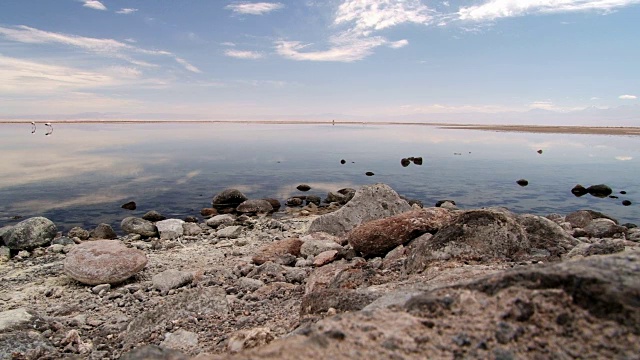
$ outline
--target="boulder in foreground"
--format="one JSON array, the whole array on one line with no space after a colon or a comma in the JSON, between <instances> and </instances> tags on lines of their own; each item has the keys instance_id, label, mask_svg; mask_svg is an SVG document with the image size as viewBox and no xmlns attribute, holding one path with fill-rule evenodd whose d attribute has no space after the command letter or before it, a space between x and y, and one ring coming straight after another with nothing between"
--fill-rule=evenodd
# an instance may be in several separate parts
<instances>
[{"instance_id":1,"label":"boulder in foreground","mask_svg":"<svg viewBox=\"0 0 640 360\"><path fill-rule=\"evenodd\" d=\"M67 255L64 265L64 272L72 278L82 283L90 285L107 284L114 284L119 283L127 279L136 274L146 266L147 260L145 253L139 250L126 247L122 242L115 240L97 240L80 244L74 247Z\"/></svg>"},{"instance_id":2,"label":"boulder in foreground","mask_svg":"<svg viewBox=\"0 0 640 360\"><path fill-rule=\"evenodd\" d=\"M2 239L8 248L16 250L28 250L37 247L49 244L55 236L57 232L56 225L49 219L42 217L34 217L22 221L2 232Z\"/></svg>"}]
</instances>

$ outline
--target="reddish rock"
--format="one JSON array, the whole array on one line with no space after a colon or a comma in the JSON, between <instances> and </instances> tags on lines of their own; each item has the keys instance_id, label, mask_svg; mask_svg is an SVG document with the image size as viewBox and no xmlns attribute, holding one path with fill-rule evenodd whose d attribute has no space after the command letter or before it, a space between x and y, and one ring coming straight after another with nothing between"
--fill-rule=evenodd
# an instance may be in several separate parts
<instances>
[{"instance_id":1,"label":"reddish rock","mask_svg":"<svg viewBox=\"0 0 640 360\"><path fill-rule=\"evenodd\" d=\"M203 208L202 210L201 208L200 214L204 217L211 217L217 215L218 215L218 211L216 209L212 208Z\"/></svg>"},{"instance_id":2,"label":"reddish rock","mask_svg":"<svg viewBox=\"0 0 640 360\"><path fill-rule=\"evenodd\" d=\"M357 227L350 232L347 237L349 244L357 251L366 256L382 256L399 245L404 244L413 239L427 232L435 231L451 222L455 216L449 211L442 208L427 208L407 212L394 216L365 223Z\"/></svg>"},{"instance_id":3,"label":"reddish rock","mask_svg":"<svg viewBox=\"0 0 640 360\"><path fill-rule=\"evenodd\" d=\"M144 268L147 263L147 258L144 252L139 250L126 247L122 242L115 240L97 240L76 245L67 255L64 265L64 270L67 275L76 280L85 284L94 285L103 284L107 283L112 284L119 283L134 275Z\"/></svg>"},{"instance_id":4,"label":"reddish rock","mask_svg":"<svg viewBox=\"0 0 640 360\"><path fill-rule=\"evenodd\" d=\"M269 261L276 262L280 258L287 255L292 255L296 257L300 256L300 250L302 243L304 242L297 238L290 238L271 243L259 249L252 259L255 264L261 265Z\"/></svg>"},{"instance_id":5,"label":"reddish rock","mask_svg":"<svg viewBox=\"0 0 640 360\"><path fill-rule=\"evenodd\" d=\"M336 250L329 250L321 253L317 255L314 259L313 265L317 267L319 267L325 265L334 261L337 257L338 251Z\"/></svg>"}]
</instances>

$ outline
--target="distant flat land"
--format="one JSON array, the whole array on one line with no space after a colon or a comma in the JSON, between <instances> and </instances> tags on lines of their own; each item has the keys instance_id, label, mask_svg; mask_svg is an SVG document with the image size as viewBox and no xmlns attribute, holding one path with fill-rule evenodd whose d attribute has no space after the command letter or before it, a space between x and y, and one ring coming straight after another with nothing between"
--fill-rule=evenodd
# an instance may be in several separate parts
<instances>
[{"instance_id":1,"label":"distant flat land","mask_svg":"<svg viewBox=\"0 0 640 360\"><path fill-rule=\"evenodd\" d=\"M239 124L308 125L330 124L337 125L373 125L396 126L436 126L445 129L479 130L484 131L513 132L540 133L573 134L615 135L640 136L640 127L608 127L586 126L549 126L527 125L492 125L470 124L441 123L431 122L389 122L367 121L339 121L313 120L309 121L299 120L190 120L51 120L51 124L107 124L164 123L195 123L228 124ZM0 120L0 124L30 123L30 121L22 120ZM35 123L44 123L43 119Z\"/></svg>"}]
</instances>

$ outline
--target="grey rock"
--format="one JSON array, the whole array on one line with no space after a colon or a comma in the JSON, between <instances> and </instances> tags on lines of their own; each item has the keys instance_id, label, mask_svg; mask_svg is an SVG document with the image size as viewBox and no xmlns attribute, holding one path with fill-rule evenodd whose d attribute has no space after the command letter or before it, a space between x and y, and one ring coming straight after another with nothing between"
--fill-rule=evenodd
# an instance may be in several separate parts
<instances>
[{"instance_id":1,"label":"grey rock","mask_svg":"<svg viewBox=\"0 0 640 360\"><path fill-rule=\"evenodd\" d=\"M300 254L306 257L311 256L315 256L323 252L330 250L343 250L343 247L341 245L330 239L327 240L310 238L303 242L300 248ZM304 240L304 236L303 238L300 240Z\"/></svg>"},{"instance_id":2,"label":"grey rock","mask_svg":"<svg viewBox=\"0 0 640 360\"><path fill-rule=\"evenodd\" d=\"M201 234L203 230L198 224L189 222L185 222L182 226L183 226L183 234L187 236L195 236Z\"/></svg>"},{"instance_id":3,"label":"grey rock","mask_svg":"<svg viewBox=\"0 0 640 360\"><path fill-rule=\"evenodd\" d=\"M113 229L109 224L101 223L95 229L90 232L90 238L97 239L116 239L117 235Z\"/></svg>"},{"instance_id":4,"label":"grey rock","mask_svg":"<svg viewBox=\"0 0 640 360\"><path fill-rule=\"evenodd\" d=\"M340 312L361 310L382 295L380 293L361 289L354 290L350 289L324 289L309 293L304 295L301 302L301 315L316 314L326 312L331 308Z\"/></svg>"},{"instance_id":5,"label":"grey rock","mask_svg":"<svg viewBox=\"0 0 640 360\"><path fill-rule=\"evenodd\" d=\"M554 222L544 217L528 214L518 215L516 219L519 224L522 225L532 248L537 249L543 249L549 251L552 258L558 258L570 251L574 247L580 242L574 238L567 234L564 229Z\"/></svg>"},{"instance_id":6,"label":"grey rock","mask_svg":"<svg viewBox=\"0 0 640 360\"><path fill-rule=\"evenodd\" d=\"M13 331L15 332L0 333L0 359L18 359L41 358L45 355L51 358L59 358L60 354L58 352L51 344L48 339L44 337L41 333L34 331ZM26 357L28 353L30 357Z\"/></svg>"},{"instance_id":7,"label":"grey rock","mask_svg":"<svg viewBox=\"0 0 640 360\"><path fill-rule=\"evenodd\" d=\"M143 251L129 248L119 241L113 240L96 240L77 245L68 253L64 263L64 272L72 278L82 283L91 285L119 283L129 278L137 273L145 267L147 262L147 258Z\"/></svg>"},{"instance_id":8,"label":"grey rock","mask_svg":"<svg viewBox=\"0 0 640 360\"><path fill-rule=\"evenodd\" d=\"M152 281L153 287L158 290L163 294L167 294L170 290L175 289L188 284L192 282L194 278L194 274L192 272L175 270L176 269L169 269L153 276Z\"/></svg>"},{"instance_id":9,"label":"grey rock","mask_svg":"<svg viewBox=\"0 0 640 360\"><path fill-rule=\"evenodd\" d=\"M56 238L52 240L51 244L54 245L60 245L64 246L69 245L74 245L76 244L73 240L68 237L63 236L63 237Z\"/></svg>"},{"instance_id":10,"label":"grey rock","mask_svg":"<svg viewBox=\"0 0 640 360\"><path fill-rule=\"evenodd\" d=\"M120 360L187 360L191 358L178 350L164 348L156 345L144 345L144 346L136 348L124 354L120 358Z\"/></svg>"},{"instance_id":11,"label":"grey rock","mask_svg":"<svg viewBox=\"0 0 640 360\"><path fill-rule=\"evenodd\" d=\"M285 277L286 271L283 266L272 262L267 262L255 268L249 273L247 274L247 278L258 279L266 283L277 282L287 282Z\"/></svg>"},{"instance_id":12,"label":"grey rock","mask_svg":"<svg viewBox=\"0 0 640 360\"><path fill-rule=\"evenodd\" d=\"M77 237L81 240L85 240L89 239L90 235L89 231L84 229L80 227L74 227L69 230L69 231L67 235L71 238Z\"/></svg>"},{"instance_id":13,"label":"grey rock","mask_svg":"<svg viewBox=\"0 0 640 360\"><path fill-rule=\"evenodd\" d=\"M294 207L301 206L304 204L304 199L301 197L290 197L285 201L285 205L290 207Z\"/></svg>"},{"instance_id":14,"label":"grey rock","mask_svg":"<svg viewBox=\"0 0 640 360\"><path fill-rule=\"evenodd\" d=\"M288 267L286 268L285 269L285 278L287 282L292 283L304 283L305 280L307 276L307 272L306 270L299 267Z\"/></svg>"},{"instance_id":15,"label":"grey rock","mask_svg":"<svg viewBox=\"0 0 640 360\"><path fill-rule=\"evenodd\" d=\"M216 236L222 238L229 238L234 239L239 237L242 233L242 226L227 226L227 227L220 229L216 232Z\"/></svg>"},{"instance_id":16,"label":"grey rock","mask_svg":"<svg viewBox=\"0 0 640 360\"><path fill-rule=\"evenodd\" d=\"M146 220L142 218L132 217L125 217L121 222L121 229L125 232L129 234L138 234L144 237L153 237L158 235L158 228L150 221Z\"/></svg>"},{"instance_id":17,"label":"grey rock","mask_svg":"<svg viewBox=\"0 0 640 360\"><path fill-rule=\"evenodd\" d=\"M599 255L612 254L624 251L625 247L623 240L615 239L602 239L597 242L592 244L586 243L582 243L572 249L566 256L567 259L572 258L578 256L586 257L594 255Z\"/></svg>"},{"instance_id":18,"label":"grey rock","mask_svg":"<svg viewBox=\"0 0 640 360\"><path fill-rule=\"evenodd\" d=\"M152 211L149 211L142 216L143 219L153 222L161 221L166 219L166 216L165 216L154 210L150 210Z\"/></svg>"},{"instance_id":19,"label":"grey rock","mask_svg":"<svg viewBox=\"0 0 640 360\"><path fill-rule=\"evenodd\" d=\"M237 283L239 288L242 290L252 292L256 290L265 285L263 281L256 279L246 277L242 277L240 278L239 278Z\"/></svg>"},{"instance_id":20,"label":"grey rock","mask_svg":"<svg viewBox=\"0 0 640 360\"><path fill-rule=\"evenodd\" d=\"M443 227L430 239L411 249L406 264L406 269L411 273L423 271L431 261L437 260L460 259L475 261L491 259L500 259L513 260L530 250L530 243L522 226L518 224L509 212L493 209L473 210L463 212L450 224Z\"/></svg>"},{"instance_id":21,"label":"grey rock","mask_svg":"<svg viewBox=\"0 0 640 360\"><path fill-rule=\"evenodd\" d=\"M57 229L54 223L49 219L42 217L34 217L22 221L13 226L7 231L2 236L3 241L8 248L15 250L29 250L41 246L48 245L57 233Z\"/></svg>"},{"instance_id":22,"label":"grey rock","mask_svg":"<svg viewBox=\"0 0 640 360\"><path fill-rule=\"evenodd\" d=\"M212 207L218 210L222 210L231 208L235 209L237 206L248 199L243 193L236 189L226 189L215 196L212 200Z\"/></svg>"},{"instance_id":23,"label":"grey rock","mask_svg":"<svg viewBox=\"0 0 640 360\"><path fill-rule=\"evenodd\" d=\"M5 246L0 246L0 263L6 262L10 260L11 256L11 252L9 248Z\"/></svg>"},{"instance_id":24,"label":"grey rock","mask_svg":"<svg viewBox=\"0 0 640 360\"><path fill-rule=\"evenodd\" d=\"M213 228L217 228L222 225L226 226L233 225L236 221L236 217L230 214L224 214L222 215L217 215L212 217L206 221L206 225Z\"/></svg>"},{"instance_id":25,"label":"grey rock","mask_svg":"<svg viewBox=\"0 0 640 360\"><path fill-rule=\"evenodd\" d=\"M0 245L3 245L4 243L3 237L8 236L10 233L11 228L12 230L12 226L3 226L5 227L0 227Z\"/></svg>"},{"instance_id":26,"label":"grey rock","mask_svg":"<svg viewBox=\"0 0 640 360\"><path fill-rule=\"evenodd\" d=\"M364 186L358 190L351 201L337 211L323 215L313 220L309 228L308 232L326 232L333 235L341 235L351 230L362 223L373 220L395 215L410 210L410 206L406 201L401 199L397 193L387 185L383 184L373 184L375 185Z\"/></svg>"},{"instance_id":27,"label":"grey rock","mask_svg":"<svg viewBox=\"0 0 640 360\"><path fill-rule=\"evenodd\" d=\"M579 210L566 215L565 217L565 221L570 223L573 228L583 228L587 226L593 219L593 218L589 212L584 210Z\"/></svg>"},{"instance_id":28,"label":"grey rock","mask_svg":"<svg viewBox=\"0 0 640 360\"><path fill-rule=\"evenodd\" d=\"M236 209L237 212L245 214L265 214L269 213L273 211L273 207L269 201L262 199L255 199L251 200L247 200L238 205Z\"/></svg>"},{"instance_id":29,"label":"grey rock","mask_svg":"<svg viewBox=\"0 0 640 360\"><path fill-rule=\"evenodd\" d=\"M16 308L18 309L8 310L0 312L0 333L7 331L13 328L23 327L31 323L36 316L25 308Z\"/></svg>"},{"instance_id":30,"label":"grey rock","mask_svg":"<svg viewBox=\"0 0 640 360\"><path fill-rule=\"evenodd\" d=\"M307 195L305 200L307 205L312 204L314 204L319 207L322 201L320 197L316 195Z\"/></svg>"},{"instance_id":31,"label":"grey rock","mask_svg":"<svg viewBox=\"0 0 640 360\"><path fill-rule=\"evenodd\" d=\"M91 290L93 294L99 295L99 294L107 292L111 289L111 285L109 284L101 284L94 286Z\"/></svg>"},{"instance_id":32,"label":"grey rock","mask_svg":"<svg viewBox=\"0 0 640 360\"><path fill-rule=\"evenodd\" d=\"M620 237L628 231L625 227L617 225L614 221L607 219L603 218L599 218L591 221L584 229L584 230L589 237L599 238L612 237Z\"/></svg>"},{"instance_id":33,"label":"grey rock","mask_svg":"<svg viewBox=\"0 0 640 360\"><path fill-rule=\"evenodd\" d=\"M165 340L159 345L166 348L178 350L182 350L187 351L192 350L198 347L198 335L195 333L187 331L183 329L180 329L173 333L169 333L165 334Z\"/></svg>"},{"instance_id":34,"label":"grey rock","mask_svg":"<svg viewBox=\"0 0 640 360\"><path fill-rule=\"evenodd\" d=\"M156 225L161 239L167 239L169 240L178 238L184 234L183 224L186 223L180 219L167 219L157 222Z\"/></svg>"}]
</instances>

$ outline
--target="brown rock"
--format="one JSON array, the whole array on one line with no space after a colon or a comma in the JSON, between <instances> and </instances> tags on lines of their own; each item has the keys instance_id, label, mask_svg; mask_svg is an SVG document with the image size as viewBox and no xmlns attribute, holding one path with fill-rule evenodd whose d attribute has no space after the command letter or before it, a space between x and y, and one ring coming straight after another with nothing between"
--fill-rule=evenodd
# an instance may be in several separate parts
<instances>
[{"instance_id":1,"label":"brown rock","mask_svg":"<svg viewBox=\"0 0 640 360\"><path fill-rule=\"evenodd\" d=\"M121 208L128 210L136 210L137 206L135 202L133 200L122 205Z\"/></svg>"},{"instance_id":2,"label":"brown rock","mask_svg":"<svg viewBox=\"0 0 640 360\"><path fill-rule=\"evenodd\" d=\"M218 215L218 211L216 209L212 208L202 208L200 212L200 214L204 217L211 217L217 215Z\"/></svg>"},{"instance_id":3,"label":"brown rock","mask_svg":"<svg viewBox=\"0 0 640 360\"><path fill-rule=\"evenodd\" d=\"M116 233L110 225L104 223L100 223L95 229L90 232L90 238L97 239L116 239L117 237Z\"/></svg>"},{"instance_id":4,"label":"brown rock","mask_svg":"<svg viewBox=\"0 0 640 360\"><path fill-rule=\"evenodd\" d=\"M85 284L94 285L103 284L107 283L112 284L119 283L134 275L144 268L147 263L147 258L144 252L139 250L126 247L122 242L113 240L98 240L87 242L74 246L72 250L68 253L64 265L64 270L67 275L76 280Z\"/></svg>"},{"instance_id":5,"label":"brown rock","mask_svg":"<svg viewBox=\"0 0 640 360\"><path fill-rule=\"evenodd\" d=\"M579 210L566 215L565 221L570 223L573 228L583 228L587 226L593 219L591 215L588 211L583 210Z\"/></svg>"},{"instance_id":6,"label":"brown rock","mask_svg":"<svg viewBox=\"0 0 640 360\"><path fill-rule=\"evenodd\" d=\"M348 235L348 242L355 250L361 253L365 256L382 256L399 245L404 244L413 239L427 232L435 231L451 222L454 218L451 212L442 208L427 208L407 212L394 216L365 223L352 230Z\"/></svg>"},{"instance_id":7,"label":"brown rock","mask_svg":"<svg viewBox=\"0 0 640 360\"><path fill-rule=\"evenodd\" d=\"M281 204L279 200L272 198L266 198L262 200L264 200L268 201L271 205L273 209L274 212L279 210L281 206Z\"/></svg>"},{"instance_id":8,"label":"brown rock","mask_svg":"<svg viewBox=\"0 0 640 360\"><path fill-rule=\"evenodd\" d=\"M337 258L338 252L337 250L328 250L319 254L314 258L313 265L317 267L319 267L327 264L332 262Z\"/></svg>"},{"instance_id":9,"label":"brown rock","mask_svg":"<svg viewBox=\"0 0 640 360\"><path fill-rule=\"evenodd\" d=\"M252 259L255 264L261 265L269 261L276 262L280 258L287 255L292 255L296 257L300 256L300 249L303 242L297 238L290 238L271 243L259 249Z\"/></svg>"}]
</instances>

